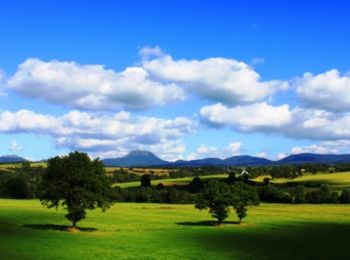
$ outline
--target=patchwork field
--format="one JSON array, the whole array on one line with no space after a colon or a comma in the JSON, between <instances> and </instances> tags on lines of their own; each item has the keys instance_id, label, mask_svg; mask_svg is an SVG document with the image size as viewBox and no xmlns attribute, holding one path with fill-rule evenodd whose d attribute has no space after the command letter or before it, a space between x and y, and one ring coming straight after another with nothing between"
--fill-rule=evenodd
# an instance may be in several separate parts
<instances>
[{"instance_id":1,"label":"patchwork field","mask_svg":"<svg viewBox=\"0 0 350 260\"><path fill-rule=\"evenodd\" d=\"M165 186L178 185L186 185L190 183L193 179L195 177L185 177L181 178L172 178L166 179L152 180L152 186L156 186L160 183L164 184ZM140 181L136 181L134 182L130 182L115 184L118 186L122 188L127 188L140 186ZM211 175L203 176L199 177L203 180L208 179L218 179L227 178L228 175L224 174L220 174L216 175Z\"/></svg>"},{"instance_id":2,"label":"patchwork field","mask_svg":"<svg viewBox=\"0 0 350 260\"><path fill-rule=\"evenodd\" d=\"M71 233L64 231L69 223L65 218L62 210L49 210L41 206L38 200L8 200L0 199L0 259L164 259L343 259L349 256L348 242L350 238L350 205L298 205L264 204L259 207L249 210L245 223L239 225L235 224L236 219L233 213L223 227L214 226L212 220L207 212L194 209L192 205L136 204L118 203L105 213L98 210L89 213L88 218L80 223L80 227L86 229L77 233Z\"/></svg>"}]
</instances>

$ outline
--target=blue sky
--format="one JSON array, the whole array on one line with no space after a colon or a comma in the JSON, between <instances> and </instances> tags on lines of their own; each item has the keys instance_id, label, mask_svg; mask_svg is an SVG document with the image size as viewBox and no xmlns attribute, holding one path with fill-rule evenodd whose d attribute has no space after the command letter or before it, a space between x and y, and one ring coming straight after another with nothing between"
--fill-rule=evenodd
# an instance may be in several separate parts
<instances>
[{"instance_id":1,"label":"blue sky","mask_svg":"<svg viewBox=\"0 0 350 260\"><path fill-rule=\"evenodd\" d=\"M350 79L350 37L347 32L350 24L348 17L350 6L346 1L241 1L177 1L173 3L156 1L0 1L0 71L0 154L18 154L28 158L41 159L75 150L81 150L100 157L120 156L133 149L148 149L169 160L198 158L210 156L226 157L238 154L248 154L276 158L297 152L350 153Z\"/></svg>"}]
</instances>

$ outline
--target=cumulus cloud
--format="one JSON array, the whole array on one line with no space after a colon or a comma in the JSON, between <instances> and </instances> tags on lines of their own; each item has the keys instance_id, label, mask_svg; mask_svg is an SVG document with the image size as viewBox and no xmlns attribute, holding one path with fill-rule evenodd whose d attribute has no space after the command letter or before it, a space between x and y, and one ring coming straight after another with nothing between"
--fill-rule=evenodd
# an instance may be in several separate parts
<instances>
[{"instance_id":1,"label":"cumulus cloud","mask_svg":"<svg viewBox=\"0 0 350 260\"><path fill-rule=\"evenodd\" d=\"M273 131L277 128L289 123L292 119L288 105L276 106L272 106L264 102L246 106L240 106L232 108L227 107L221 104L217 104L203 107L200 111L200 115L205 122L217 126L229 126L244 132L269 131Z\"/></svg>"},{"instance_id":2,"label":"cumulus cloud","mask_svg":"<svg viewBox=\"0 0 350 260\"><path fill-rule=\"evenodd\" d=\"M260 132L267 133L277 133L289 137L303 139L326 140L335 140L350 139L350 113L340 114L331 113L323 110L299 108L290 109L288 105L274 106L264 103L259 103L251 105L229 108L221 104L203 107L200 111L200 115L204 123L213 126L229 127L235 130L246 133Z\"/></svg>"},{"instance_id":3,"label":"cumulus cloud","mask_svg":"<svg viewBox=\"0 0 350 260\"><path fill-rule=\"evenodd\" d=\"M331 154L350 153L350 140L341 140L337 141L327 141L316 144L312 144L307 146L297 146L293 147L290 151L290 154L308 153L329 154Z\"/></svg>"},{"instance_id":4,"label":"cumulus cloud","mask_svg":"<svg viewBox=\"0 0 350 260\"><path fill-rule=\"evenodd\" d=\"M192 160L210 157L215 158L220 158L222 159L240 154L240 151L242 147L242 143L240 142L231 142L228 146L223 148L224 149L220 149L215 146L211 146L201 145L197 148L195 152L189 154L187 157L188 160Z\"/></svg>"},{"instance_id":5,"label":"cumulus cloud","mask_svg":"<svg viewBox=\"0 0 350 260\"><path fill-rule=\"evenodd\" d=\"M175 60L169 55L163 55L153 59L145 59L142 63L143 68L155 79L169 82L173 82L182 86L187 87L187 89L204 98L230 105L245 104L264 100L274 93L277 89L286 87L287 83L279 80L265 81L261 81L260 75L245 63L233 59L219 58L210 58L202 60L189 60L183 59L179 60Z\"/></svg>"},{"instance_id":6,"label":"cumulus cloud","mask_svg":"<svg viewBox=\"0 0 350 260\"><path fill-rule=\"evenodd\" d=\"M109 152L117 154L134 149L146 149L147 147L154 152L168 149L168 152L164 152L168 158L175 157L175 153L182 151L184 147L180 139L184 135L192 132L196 124L187 118L182 117L178 117L174 119L162 119L153 117L133 116L129 113L124 111L110 116L99 114L93 114L77 111L72 111L61 116L53 116L41 114L26 110L21 110L16 112L12 112L6 111L0 112L0 133L29 133L41 135L47 135L53 137L58 147L62 147L74 150L80 150L90 152L94 154L100 154Z\"/></svg>"},{"instance_id":7,"label":"cumulus cloud","mask_svg":"<svg viewBox=\"0 0 350 260\"><path fill-rule=\"evenodd\" d=\"M315 75L310 73L306 73L301 77L294 80L293 84L296 89L297 94L299 95L303 103L308 106L331 111L336 112L343 112L350 111L350 74L348 73L343 75L342 76L338 70L333 69L321 74Z\"/></svg>"},{"instance_id":8,"label":"cumulus cloud","mask_svg":"<svg viewBox=\"0 0 350 260\"><path fill-rule=\"evenodd\" d=\"M145 109L154 106L167 104L167 103L184 99L184 93L182 89L176 85L172 83L163 84L149 79L149 75L143 68L137 67L130 67L121 72L117 72L107 69L100 65L83 65L73 62L50 61L46 62L39 59L27 59L24 63L20 64L15 74L7 80L7 84L10 88L27 97L37 98L45 101L51 103L69 106L74 108L90 110L106 110L111 111L123 109Z\"/></svg>"}]
</instances>

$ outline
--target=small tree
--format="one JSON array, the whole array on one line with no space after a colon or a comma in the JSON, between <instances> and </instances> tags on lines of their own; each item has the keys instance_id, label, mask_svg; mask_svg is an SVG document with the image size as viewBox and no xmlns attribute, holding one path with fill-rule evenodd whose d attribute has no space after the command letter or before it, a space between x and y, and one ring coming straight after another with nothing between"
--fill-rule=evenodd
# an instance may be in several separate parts
<instances>
[{"instance_id":1,"label":"small tree","mask_svg":"<svg viewBox=\"0 0 350 260\"><path fill-rule=\"evenodd\" d=\"M141 176L141 187L146 187L144 188L151 187L151 176L149 174L145 174Z\"/></svg>"},{"instance_id":2,"label":"small tree","mask_svg":"<svg viewBox=\"0 0 350 260\"><path fill-rule=\"evenodd\" d=\"M100 207L104 211L111 205L113 196L110 179L106 176L103 164L99 159L91 160L86 153L73 152L67 156L51 158L48 162L47 172L43 175L41 184L39 197L43 205L49 208L62 206L69 212L64 216L72 222L72 227L76 228L77 222L85 218L87 209L91 210Z\"/></svg>"},{"instance_id":3,"label":"small tree","mask_svg":"<svg viewBox=\"0 0 350 260\"><path fill-rule=\"evenodd\" d=\"M239 219L239 223L241 223L243 218L247 216L248 207L253 206L257 206L260 204L259 197L256 190L251 186L241 182L240 182L231 186L231 190L233 199L232 200L232 205L234 208Z\"/></svg>"},{"instance_id":4,"label":"small tree","mask_svg":"<svg viewBox=\"0 0 350 260\"><path fill-rule=\"evenodd\" d=\"M192 181L190 182L189 187L189 191L192 193L197 193L203 188L203 184L200 178L201 177L194 177Z\"/></svg>"},{"instance_id":5,"label":"small tree","mask_svg":"<svg viewBox=\"0 0 350 260\"><path fill-rule=\"evenodd\" d=\"M217 218L219 225L228 217L229 208L232 203L232 193L230 187L226 183L213 180L207 182L204 186L202 190L199 194L196 202L195 207L201 210L209 208L209 211L214 218Z\"/></svg>"},{"instance_id":6,"label":"small tree","mask_svg":"<svg viewBox=\"0 0 350 260\"><path fill-rule=\"evenodd\" d=\"M350 203L350 191L349 189L345 189L343 190L342 191L342 192L339 198L339 202L342 203Z\"/></svg>"}]
</instances>

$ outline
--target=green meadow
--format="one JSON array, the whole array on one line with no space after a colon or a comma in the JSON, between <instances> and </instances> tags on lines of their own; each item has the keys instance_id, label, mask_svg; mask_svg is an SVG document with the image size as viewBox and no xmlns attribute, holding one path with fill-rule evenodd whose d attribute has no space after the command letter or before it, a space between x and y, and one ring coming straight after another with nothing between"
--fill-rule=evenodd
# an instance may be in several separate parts
<instances>
[{"instance_id":1,"label":"green meadow","mask_svg":"<svg viewBox=\"0 0 350 260\"><path fill-rule=\"evenodd\" d=\"M118 203L105 213L98 210L90 212L85 220L79 222L80 232L72 233L66 231L69 223L64 217L65 211L44 208L38 200L12 200L0 199L0 259L7 259L344 259L349 257L350 221L350 205L304 205L264 204L248 211L248 216L241 225L236 224L235 214L231 213L230 217L222 227L215 226L214 221L206 211L198 211L191 205L142 204Z\"/></svg>"}]
</instances>

